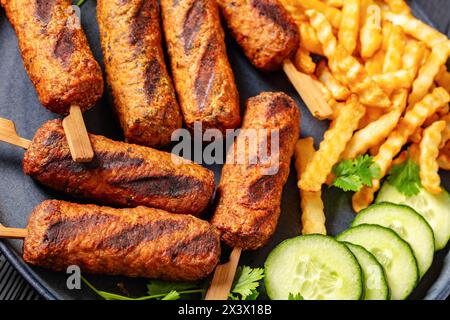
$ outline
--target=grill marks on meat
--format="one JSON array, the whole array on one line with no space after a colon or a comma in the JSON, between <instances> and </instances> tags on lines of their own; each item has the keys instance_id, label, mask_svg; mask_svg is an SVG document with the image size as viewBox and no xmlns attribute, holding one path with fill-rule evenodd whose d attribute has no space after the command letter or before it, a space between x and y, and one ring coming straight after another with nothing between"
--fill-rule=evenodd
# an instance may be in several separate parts
<instances>
[{"instance_id":1,"label":"grill marks on meat","mask_svg":"<svg viewBox=\"0 0 450 320\"><path fill-rule=\"evenodd\" d=\"M146 32L145 32L151 22L152 1L145 0L141 0L139 6L137 7L130 26L131 30L130 35L130 44L135 45L139 48L141 48Z\"/></svg>"},{"instance_id":2,"label":"grill marks on meat","mask_svg":"<svg viewBox=\"0 0 450 320\"><path fill-rule=\"evenodd\" d=\"M212 35L208 42L206 49L203 54L200 61L199 65L199 69L194 85L196 99L198 103L198 108L203 111L209 100L212 88L214 87L215 75L215 69L217 58L217 41L214 35Z\"/></svg>"},{"instance_id":3,"label":"grill marks on meat","mask_svg":"<svg viewBox=\"0 0 450 320\"><path fill-rule=\"evenodd\" d=\"M49 23L52 13L52 9L56 2L56 0L36 0L36 4L35 13L37 17L40 21L46 25ZM25 11L28 8L24 8Z\"/></svg>"},{"instance_id":4,"label":"grill marks on meat","mask_svg":"<svg viewBox=\"0 0 450 320\"><path fill-rule=\"evenodd\" d=\"M220 245L217 237L213 233L209 232L203 232L199 234L195 234L190 238L186 239L171 247L166 254L170 257L173 262L183 255L190 256L202 256L206 255L210 252L212 252Z\"/></svg>"},{"instance_id":5,"label":"grill marks on meat","mask_svg":"<svg viewBox=\"0 0 450 320\"><path fill-rule=\"evenodd\" d=\"M265 115L269 118L274 117L278 114L280 114L287 111L291 108L291 106L288 100L285 96L275 96L268 104Z\"/></svg>"},{"instance_id":6,"label":"grill marks on meat","mask_svg":"<svg viewBox=\"0 0 450 320\"><path fill-rule=\"evenodd\" d=\"M202 182L192 177L178 176L172 175L160 176L156 175L156 176L139 177L133 178L118 179L110 182L113 185L132 189L135 194L141 196L146 196L150 194L156 196L162 196L179 197L197 191L202 192Z\"/></svg>"},{"instance_id":7,"label":"grill marks on meat","mask_svg":"<svg viewBox=\"0 0 450 320\"><path fill-rule=\"evenodd\" d=\"M196 36L200 29L205 19L206 15L206 11L203 0L195 0L192 4L188 11L187 11L185 19L183 24L182 39L184 43L184 50L185 54L189 54Z\"/></svg>"},{"instance_id":8,"label":"grill marks on meat","mask_svg":"<svg viewBox=\"0 0 450 320\"><path fill-rule=\"evenodd\" d=\"M24 173L53 189L74 196L114 206L137 206L142 205L166 210L170 212L197 215L201 214L210 202L215 186L213 173L207 169L197 164L188 162L176 165L173 160L174 155L153 149L111 140L101 136L89 135L95 154L93 161L86 163L77 163L72 160L61 122L60 120L53 120L46 123L38 130L30 147L24 155L23 166Z\"/></svg>"},{"instance_id":9,"label":"grill marks on meat","mask_svg":"<svg viewBox=\"0 0 450 320\"><path fill-rule=\"evenodd\" d=\"M248 186L247 193L247 198L250 205L258 204L271 193L275 192L275 187L276 189L277 184L273 176L262 176Z\"/></svg>"},{"instance_id":10,"label":"grill marks on meat","mask_svg":"<svg viewBox=\"0 0 450 320\"><path fill-rule=\"evenodd\" d=\"M148 103L152 103L154 96L155 92L156 92L160 82L162 76L162 72L160 64L156 58L153 58L146 67L145 72L144 88L146 97ZM164 110L167 111L166 107Z\"/></svg>"},{"instance_id":11,"label":"grill marks on meat","mask_svg":"<svg viewBox=\"0 0 450 320\"><path fill-rule=\"evenodd\" d=\"M64 27L59 34L53 52L55 57L61 61L64 66L67 66L69 63L69 59L75 49L75 46L73 42L74 33L73 30L67 27Z\"/></svg>"},{"instance_id":12,"label":"grill marks on meat","mask_svg":"<svg viewBox=\"0 0 450 320\"><path fill-rule=\"evenodd\" d=\"M146 223L133 225L127 228L122 229L118 233L110 235L109 237L101 241L98 246L99 249L107 249L124 250L135 247L147 241L152 241L163 236L168 236L175 232L179 232L185 229L187 225L186 221L163 220L157 220Z\"/></svg>"},{"instance_id":13,"label":"grill marks on meat","mask_svg":"<svg viewBox=\"0 0 450 320\"><path fill-rule=\"evenodd\" d=\"M71 265L79 265L83 272L184 281L191 281L203 278L212 272L219 259L220 253L220 241L218 231L207 222L188 215L177 215L161 210L141 206L128 209L118 209L93 205L85 205L56 200L46 200L36 207L30 216L27 228L28 234L24 240L23 257L27 263L59 271L64 270Z\"/></svg>"},{"instance_id":14,"label":"grill marks on meat","mask_svg":"<svg viewBox=\"0 0 450 320\"><path fill-rule=\"evenodd\" d=\"M86 234L111 223L118 221L118 217L114 216L104 215L99 212L92 215L80 215L80 217L69 219L62 219L49 225L44 237L44 242L48 245L57 247L60 242L73 240L77 236L82 233Z\"/></svg>"},{"instance_id":15,"label":"grill marks on meat","mask_svg":"<svg viewBox=\"0 0 450 320\"><path fill-rule=\"evenodd\" d=\"M292 31L292 26L283 14L284 13L280 10L280 6L273 3L273 1L261 0L252 0L251 5L256 9L257 9L260 15L268 18L275 24L281 27L284 31L288 32Z\"/></svg>"}]
</instances>

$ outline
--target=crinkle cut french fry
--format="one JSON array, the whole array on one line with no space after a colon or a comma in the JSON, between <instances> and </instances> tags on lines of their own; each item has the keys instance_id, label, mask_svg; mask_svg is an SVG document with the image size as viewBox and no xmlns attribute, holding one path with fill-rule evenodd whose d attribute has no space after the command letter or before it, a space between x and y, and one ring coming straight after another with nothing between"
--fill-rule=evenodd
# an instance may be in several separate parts
<instances>
[{"instance_id":1,"label":"crinkle cut french fry","mask_svg":"<svg viewBox=\"0 0 450 320\"><path fill-rule=\"evenodd\" d=\"M440 69L446 62L450 54L450 41L446 41L437 45L433 48L431 53L426 63L420 68L419 73L416 79L413 84L412 91L409 98L409 104L411 105L422 99L426 95L430 88L433 84L434 79L438 73Z\"/></svg>"},{"instance_id":2,"label":"crinkle cut french fry","mask_svg":"<svg viewBox=\"0 0 450 320\"><path fill-rule=\"evenodd\" d=\"M337 45L337 41L333 33L332 27L331 25L324 15L319 12L315 10L308 10L304 12L310 19L311 26L315 29L318 39L322 46L323 51L325 56L330 57L335 53Z\"/></svg>"},{"instance_id":3,"label":"crinkle cut french fry","mask_svg":"<svg viewBox=\"0 0 450 320\"><path fill-rule=\"evenodd\" d=\"M365 60L365 68L369 75L371 76L379 74L383 73L382 72L382 68L383 68L385 52L383 50L379 50L371 57Z\"/></svg>"},{"instance_id":4,"label":"crinkle cut french fry","mask_svg":"<svg viewBox=\"0 0 450 320\"><path fill-rule=\"evenodd\" d=\"M362 19L360 33L360 42L361 46L360 51L362 58L366 59L373 56L377 51L381 47L383 39L381 27L381 9L375 4L372 1L362 0L368 3L361 7L364 12L361 14Z\"/></svg>"},{"instance_id":5,"label":"crinkle cut french fry","mask_svg":"<svg viewBox=\"0 0 450 320\"><path fill-rule=\"evenodd\" d=\"M382 23L382 33L383 39L382 44L382 48L385 52L387 50L390 37L390 33L392 32L393 26L391 22L386 20L385 19Z\"/></svg>"},{"instance_id":6,"label":"crinkle cut french fry","mask_svg":"<svg viewBox=\"0 0 450 320\"><path fill-rule=\"evenodd\" d=\"M446 126L446 122L442 120L435 122L424 130L423 138L420 144L419 164L420 168L420 177L422 186L428 191L432 193L440 193L442 190L440 186L440 177L438 173L439 167L437 160L439 153L439 147L441 140L441 135Z\"/></svg>"},{"instance_id":7,"label":"crinkle cut french fry","mask_svg":"<svg viewBox=\"0 0 450 320\"><path fill-rule=\"evenodd\" d=\"M353 54L356 47L359 32L360 18L361 0L346 0L343 7L342 12L341 21L338 33L339 44L346 49L349 54Z\"/></svg>"},{"instance_id":8,"label":"crinkle cut french fry","mask_svg":"<svg viewBox=\"0 0 450 320\"><path fill-rule=\"evenodd\" d=\"M334 117L335 110L337 106L337 102L333 97L331 93L327 87L314 76L311 76L312 81L315 83L321 92L324 98L333 111L333 113L330 117L322 118L318 118L316 115L315 117L321 120L328 119L333 119Z\"/></svg>"},{"instance_id":9,"label":"crinkle cut french fry","mask_svg":"<svg viewBox=\"0 0 450 320\"><path fill-rule=\"evenodd\" d=\"M326 63L323 59L319 64L317 70L317 74L318 78L330 91L334 99L341 101L346 100L350 95L350 91L341 83L333 76Z\"/></svg>"},{"instance_id":10,"label":"crinkle cut french fry","mask_svg":"<svg viewBox=\"0 0 450 320\"><path fill-rule=\"evenodd\" d=\"M302 234L326 234L324 207L321 197L321 191L314 192L304 191L300 189L301 205L302 217L301 215L302 225ZM297 172L298 179L300 179L303 173L305 172L307 165L313 157L315 151L312 137L301 139L297 141L295 148L295 165Z\"/></svg>"},{"instance_id":11,"label":"crinkle cut french fry","mask_svg":"<svg viewBox=\"0 0 450 320\"><path fill-rule=\"evenodd\" d=\"M383 67L383 73L396 71L402 68L402 57L404 52L405 42L405 36L401 28L397 26L393 26L391 32L390 32L386 50L385 59Z\"/></svg>"},{"instance_id":12,"label":"crinkle cut french fry","mask_svg":"<svg viewBox=\"0 0 450 320\"><path fill-rule=\"evenodd\" d=\"M381 88L387 93L389 94L393 91L397 89L406 88L411 88L413 79L412 78L412 73L408 70L401 69L401 70L394 71L380 74L371 76L372 78L378 85Z\"/></svg>"},{"instance_id":13,"label":"crinkle cut french fry","mask_svg":"<svg viewBox=\"0 0 450 320\"><path fill-rule=\"evenodd\" d=\"M385 139L392 131L396 126L406 106L407 96L407 90L401 90L393 96L393 110L382 116L377 120L369 124L364 128L356 132L348 144L342 156L345 159L352 159L359 155L365 154L370 148L377 145Z\"/></svg>"},{"instance_id":14,"label":"crinkle cut french fry","mask_svg":"<svg viewBox=\"0 0 450 320\"><path fill-rule=\"evenodd\" d=\"M323 55L323 53L322 46L318 39L315 29L308 23L310 22L302 22L299 28L300 32L300 40L301 38L300 46L304 48L308 51L315 54L319 55Z\"/></svg>"},{"instance_id":15,"label":"crinkle cut french fry","mask_svg":"<svg viewBox=\"0 0 450 320\"><path fill-rule=\"evenodd\" d=\"M450 74L447 70L447 68L444 64L443 66L441 66L440 70L436 76L435 80L438 85L444 88L448 91L450 91Z\"/></svg>"},{"instance_id":16,"label":"crinkle cut french fry","mask_svg":"<svg viewBox=\"0 0 450 320\"><path fill-rule=\"evenodd\" d=\"M334 7L340 9L342 8L345 0L326 0L325 3L329 6Z\"/></svg>"},{"instance_id":17,"label":"crinkle cut french fry","mask_svg":"<svg viewBox=\"0 0 450 320\"><path fill-rule=\"evenodd\" d=\"M352 201L353 209L357 212L367 207L373 200L374 193L379 189L380 181L386 174L394 157L400 152L402 147L407 141L409 136L419 127L423 124L427 117L433 114L439 108L450 101L450 97L446 90L442 88L436 88L429 94L411 108L400 121L397 127L388 137L386 141L380 148L379 152L374 158L374 162L378 164L380 168L380 178L372 181L373 187L364 187L353 195Z\"/></svg>"},{"instance_id":18,"label":"crinkle cut french fry","mask_svg":"<svg viewBox=\"0 0 450 320\"><path fill-rule=\"evenodd\" d=\"M441 120L445 121L446 125L444 130L442 134L442 139L441 143L439 147L440 149L444 148L444 147L449 140L450 142L450 113L445 114L447 115L442 116L440 120Z\"/></svg>"},{"instance_id":19,"label":"crinkle cut french fry","mask_svg":"<svg viewBox=\"0 0 450 320\"><path fill-rule=\"evenodd\" d=\"M438 163L440 168L444 170L450 170L450 141L448 141L445 146L445 147L440 150L440 153L438 159Z\"/></svg>"},{"instance_id":20,"label":"crinkle cut french fry","mask_svg":"<svg viewBox=\"0 0 450 320\"><path fill-rule=\"evenodd\" d=\"M306 10L310 10L311 9L320 13L324 15L330 22L333 27L337 29L340 27L341 17L341 12L340 10L330 6L318 0L302 0L296 2Z\"/></svg>"},{"instance_id":21,"label":"crinkle cut french fry","mask_svg":"<svg viewBox=\"0 0 450 320\"><path fill-rule=\"evenodd\" d=\"M285 8L296 23L299 27L305 18L304 13L304 8L299 5L297 1L293 0L279 0L282 6Z\"/></svg>"},{"instance_id":22,"label":"crinkle cut french fry","mask_svg":"<svg viewBox=\"0 0 450 320\"><path fill-rule=\"evenodd\" d=\"M328 57L330 69L332 70L334 76L345 85L354 93L358 94L362 104L373 107L388 108L391 103L388 96L384 92L370 77L365 69L357 59L347 53L343 47L336 44L336 39L333 34L331 26L324 15L314 10L308 10L304 13L310 18L310 23L315 29L324 50L324 54Z\"/></svg>"},{"instance_id":23,"label":"crinkle cut french fry","mask_svg":"<svg viewBox=\"0 0 450 320\"><path fill-rule=\"evenodd\" d=\"M411 14L410 8L404 0L385 0L389 7L392 12L402 14L407 15Z\"/></svg>"},{"instance_id":24,"label":"crinkle cut french fry","mask_svg":"<svg viewBox=\"0 0 450 320\"><path fill-rule=\"evenodd\" d=\"M301 47L300 47L295 54L293 59L292 61L297 69L302 72L308 74L312 74L314 73L316 68L316 64L314 63L310 54L308 51Z\"/></svg>"},{"instance_id":25,"label":"crinkle cut french fry","mask_svg":"<svg viewBox=\"0 0 450 320\"><path fill-rule=\"evenodd\" d=\"M357 59L346 54L345 50L339 46L337 46L335 55L331 58L333 62L330 65L331 69L335 75L339 75L338 79L348 86L352 92L358 94L362 104L372 107L385 108L390 107L391 102L388 96L368 74L364 67L359 62Z\"/></svg>"},{"instance_id":26,"label":"crinkle cut french fry","mask_svg":"<svg viewBox=\"0 0 450 320\"><path fill-rule=\"evenodd\" d=\"M412 160L417 164L419 164L420 150L420 141L417 143L412 143L408 148L408 154L411 159Z\"/></svg>"},{"instance_id":27,"label":"crinkle cut french fry","mask_svg":"<svg viewBox=\"0 0 450 320\"><path fill-rule=\"evenodd\" d=\"M356 96L352 96L345 105L339 108L337 115L324 135L324 138L320 145L319 150L314 154L313 158L307 167L298 184L299 188L306 191L319 191L326 180L333 167L338 161L342 152L343 152L347 143L350 139L354 130L356 130L359 119L365 114L365 108L360 105Z\"/></svg>"},{"instance_id":28,"label":"crinkle cut french fry","mask_svg":"<svg viewBox=\"0 0 450 320\"><path fill-rule=\"evenodd\" d=\"M364 116L360 119L358 126L358 130L359 130L366 127L367 126L371 123L377 120L386 113L384 109L368 107L366 107L366 112Z\"/></svg>"},{"instance_id":29,"label":"crinkle cut french fry","mask_svg":"<svg viewBox=\"0 0 450 320\"><path fill-rule=\"evenodd\" d=\"M408 139L408 141L415 143L419 143L422 139L423 132L423 128L422 127L418 127Z\"/></svg>"},{"instance_id":30,"label":"crinkle cut french fry","mask_svg":"<svg viewBox=\"0 0 450 320\"><path fill-rule=\"evenodd\" d=\"M402 62L402 68L409 71L411 73L410 77L412 82L416 77L419 69L421 65L422 59L424 56L426 49L425 45L421 42L415 41L416 40L411 40L406 43L403 57Z\"/></svg>"},{"instance_id":31,"label":"crinkle cut french fry","mask_svg":"<svg viewBox=\"0 0 450 320\"><path fill-rule=\"evenodd\" d=\"M403 29L405 33L425 43L428 47L433 48L439 43L447 41L447 37L446 36L430 26L416 18L410 15L398 14L390 12L384 12L384 18L390 21L395 25L399 26Z\"/></svg>"},{"instance_id":32,"label":"crinkle cut french fry","mask_svg":"<svg viewBox=\"0 0 450 320\"><path fill-rule=\"evenodd\" d=\"M408 152L408 151L404 150L406 151L402 151L392 162L392 166L401 164L405 162L408 158L409 157Z\"/></svg>"}]
</instances>

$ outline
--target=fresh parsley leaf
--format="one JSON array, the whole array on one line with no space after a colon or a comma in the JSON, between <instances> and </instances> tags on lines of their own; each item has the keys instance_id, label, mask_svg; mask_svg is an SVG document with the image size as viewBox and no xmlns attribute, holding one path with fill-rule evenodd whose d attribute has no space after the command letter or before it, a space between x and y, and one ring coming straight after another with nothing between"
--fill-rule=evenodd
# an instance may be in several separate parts
<instances>
[{"instance_id":1,"label":"fresh parsley leaf","mask_svg":"<svg viewBox=\"0 0 450 320\"><path fill-rule=\"evenodd\" d=\"M333 185L346 191L351 191L358 192L364 185L371 187L372 185L372 179L378 178L380 174L380 167L373 161L373 157L367 155L359 156L353 160L343 160L334 166L332 171L335 176L335 180L333 181Z\"/></svg>"},{"instance_id":2,"label":"fresh parsley leaf","mask_svg":"<svg viewBox=\"0 0 450 320\"><path fill-rule=\"evenodd\" d=\"M188 290L198 289L202 289L206 290L205 283L201 282L177 282L157 280L151 280L147 285L147 293L150 295L161 294L163 293L168 294L172 291L176 291L180 292Z\"/></svg>"},{"instance_id":3,"label":"fresh parsley leaf","mask_svg":"<svg viewBox=\"0 0 450 320\"><path fill-rule=\"evenodd\" d=\"M288 300L304 300L303 296L299 293L295 294L291 293L289 293L288 298Z\"/></svg>"},{"instance_id":4,"label":"fresh parsley leaf","mask_svg":"<svg viewBox=\"0 0 450 320\"><path fill-rule=\"evenodd\" d=\"M134 298L103 291L97 289L83 277L81 278L86 284L90 288L96 293L100 296L106 300L148 300L152 299L165 300L177 300L181 298L181 295L192 294L205 293L206 288L204 283L192 282L193 283L185 282L169 282L157 280L152 281L147 285L148 291L148 295Z\"/></svg>"},{"instance_id":5,"label":"fresh parsley leaf","mask_svg":"<svg viewBox=\"0 0 450 320\"><path fill-rule=\"evenodd\" d=\"M180 294L176 291L173 290L171 291L165 296L160 300L176 300L180 299Z\"/></svg>"},{"instance_id":6,"label":"fresh parsley leaf","mask_svg":"<svg viewBox=\"0 0 450 320\"><path fill-rule=\"evenodd\" d=\"M421 185L419 173L419 166L409 157L408 160L402 163L393 166L387 179L387 181L397 189L401 193L408 197L416 195L420 192Z\"/></svg>"},{"instance_id":7,"label":"fresh parsley leaf","mask_svg":"<svg viewBox=\"0 0 450 320\"><path fill-rule=\"evenodd\" d=\"M258 297L258 293L257 289L259 285L259 281L264 278L264 269L260 268L251 268L247 266L238 267L229 298L233 300L254 300Z\"/></svg>"},{"instance_id":8,"label":"fresh parsley leaf","mask_svg":"<svg viewBox=\"0 0 450 320\"><path fill-rule=\"evenodd\" d=\"M362 182L358 179L355 178L351 176L343 176L335 178L335 179L333 183L334 186L339 188L345 191L345 192L349 191L353 191L355 192L359 191L362 186Z\"/></svg>"},{"instance_id":9,"label":"fresh parsley leaf","mask_svg":"<svg viewBox=\"0 0 450 320\"><path fill-rule=\"evenodd\" d=\"M85 0L78 0L76 4L79 8L80 7L87 1Z\"/></svg>"}]
</instances>

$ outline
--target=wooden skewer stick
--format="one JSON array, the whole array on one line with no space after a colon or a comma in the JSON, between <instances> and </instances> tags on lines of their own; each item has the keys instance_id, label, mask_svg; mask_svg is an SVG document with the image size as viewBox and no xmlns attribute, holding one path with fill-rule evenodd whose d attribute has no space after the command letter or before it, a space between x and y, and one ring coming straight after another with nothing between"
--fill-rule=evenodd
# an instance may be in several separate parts
<instances>
[{"instance_id":1,"label":"wooden skewer stick","mask_svg":"<svg viewBox=\"0 0 450 320\"><path fill-rule=\"evenodd\" d=\"M30 146L31 142L31 141L21 137L17 134L14 122L10 120L2 118L0 118L0 140L20 147L26 149Z\"/></svg>"},{"instance_id":2,"label":"wooden skewer stick","mask_svg":"<svg viewBox=\"0 0 450 320\"><path fill-rule=\"evenodd\" d=\"M322 93L311 77L308 75L298 71L290 60L285 60L283 64L283 69L292 84L301 97L304 102L311 113L317 118L322 119L326 119L332 117L333 111L325 99Z\"/></svg>"},{"instance_id":3,"label":"wooden skewer stick","mask_svg":"<svg viewBox=\"0 0 450 320\"><path fill-rule=\"evenodd\" d=\"M0 227L0 238L13 239L22 239L26 237L27 235L27 229L17 228L11 228L3 227L1 224Z\"/></svg>"},{"instance_id":4,"label":"wooden skewer stick","mask_svg":"<svg viewBox=\"0 0 450 320\"><path fill-rule=\"evenodd\" d=\"M70 108L70 112L68 116L63 120L63 126L73 160L77 162L89 162L93 159L94 153L85 125L82 113L80 107L73 104Z\"/></svg>"},{"instance_id":5,"label":"wooden skewer stick","mask_svg":"<svg viewBox=\"0 0 450 320\"><path fill-rule=\"evenodd\" d=\"M210 286L205 297L205 300L227 300L231 289L238 264L240 257L242 249L240 248L234 248L227 263L219 265L216 267L212 281Z\"/></svg>"}]
</instances>

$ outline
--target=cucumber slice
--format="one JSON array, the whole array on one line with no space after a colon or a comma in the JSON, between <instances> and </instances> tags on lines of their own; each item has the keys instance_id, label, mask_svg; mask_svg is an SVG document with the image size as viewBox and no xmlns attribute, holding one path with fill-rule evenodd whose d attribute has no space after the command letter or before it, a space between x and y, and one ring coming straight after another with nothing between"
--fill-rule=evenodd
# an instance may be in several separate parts
<instances>
[{"instance_id":1,"label":"cucumber slice","mask_svg":"<svg viewBox=\"0 0 450 320\"><path fill-rule=\"evenodd\" d=\"M399 300L407 298L417 284L419 277L417 263L412 250L408 243L400 238L397 234L390 229L375 225L370 225L366 224L351 228L341 234L337 238L338 240L360 245L373 254L383 267L391 294L391 299L395 300Z\"/></svg>"},{"instance_id":2,"label":"cucumber slice","mask_svg":"<svg viewBox=\"0 0 450 320\"><path fill-rule=\"evenodd\" d=\"M381 265L372 254L362 247L348 242L343 242L351 251L355 256L360 265L363 272L364 278L364 300L389 300L389 290L383 268Z\"/></svg>"},{"instance_id":3,"label":"cucumber slice","mask_svg":"<svg viewBox=\"0 0 450 320\"><path fill-rule=\"evenodd\" d=\"M435 251L443 249L446 245L450 238L450 195L444 190L439 194L433 194L421 188L419 193L416 195L408 198L397 190L395 187L386 182L385 182L377 196L376 203L383 202L390 202L409 206L424 217L433 230L435 239Z\"/></svg>"},{"instance_id":4,"label":"cucumber slice","mask_svg":"<svg viewBox=\"0 0 450 320\"><path fill-rule=\"evenodd\" d=\"M331 237L320 235L307 235L289 239L282 242L270 253L265 263L265 284L268 296L274 300L287 300L290 293L301 294L305 300L359 300L363 293L363 278L361 269L355 257L348 248Z\"/></svg>"},{"instance_id":5,"label":"cucumber slice","mask_svg":"<svg viewBox=\"0 0 450 320\"><path fill-rule=\"evenodd\" d=\"M394 231L411 246L417 261L419 269L420 277L422 277L432 264L434 253L434 237L432 229L423 217L407 206L384 202L373 205L362 211L358 214L352 224L353 227L362 224L374 224L389 228Z\"/></svg>"}]
</instances>

